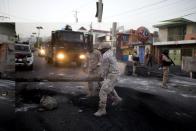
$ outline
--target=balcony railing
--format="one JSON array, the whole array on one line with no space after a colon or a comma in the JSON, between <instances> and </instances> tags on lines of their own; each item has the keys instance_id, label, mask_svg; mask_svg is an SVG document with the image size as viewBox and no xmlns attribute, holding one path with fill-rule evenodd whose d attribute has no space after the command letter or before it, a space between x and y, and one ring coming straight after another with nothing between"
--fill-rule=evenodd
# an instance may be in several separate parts
<instances>
[{"instance_id":1,"label":"balcony railing","mask_svg":"<svg viewBox=\"0 0 196 131\"><path fill-rule=\"evenodd\" d=\"M185 35L169 35L168 37L168 41L175 41L184 40L185 39Z\"/></svg>"}]
</instances>

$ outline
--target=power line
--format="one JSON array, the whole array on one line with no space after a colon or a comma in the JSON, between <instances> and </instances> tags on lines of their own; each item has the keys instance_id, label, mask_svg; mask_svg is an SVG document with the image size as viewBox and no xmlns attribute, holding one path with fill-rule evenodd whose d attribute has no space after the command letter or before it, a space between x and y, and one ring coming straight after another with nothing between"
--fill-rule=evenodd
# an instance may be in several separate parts
<instances>
[{"instance_id":1,"label":"power line","mask_svg":"<svg viewBox=\"0 0 196 131\"><path fill-rule=\"evenodd\" d=\"M152 16L152 14L158 13L156 11L157 11L157 9L161 9L162 11L163 9L165 10L164 8L168 8L168 7L171 8L172 7L172 5L175 5L176 6L176 4L182 3L181 2L185 2L190 0L183 0L183 1L182 0L177 0L177 1L175 1L175 2L165 5L163 7L160 8L159 6L158 8L155 9L148 10L148 12L143 12L143 11L142 12L141 11L135 14L140 14L141 17L141 14L145 14L144 16L148 15L147 16ZM189 7L188 10L191 10L192 8L190 9ZM169 9L166 9L166 10L169 10ZM154 11L154 12L151 12L151 11ZM157 16L157 14L156 15ZM195 8L195 7L194 7ZM155 11L154 10L155 10ZM151 12L151 13L150 12ZM168 14L167 15L168 15Z\"/></svg>"},{"instance_id":2,"label":"power line","mask_svg":"<svg viewBox=\"0 0 196 131\"><path fill-rule=\"evenodd\" d=\"M168 8L168 6L178 3L180 3L181 1L178 0L174 2L163 6L161 9L165 8ZM141 12L142 11L138 12L140 15L143 13L147 14L149 18L149 16L150 16L154 19L157 19L157 17L153 17L151 16L153 15L148 15L152 13L149 13L149 9L147 13L147 10L145 13L144 10ZM185 12L196 8L196 6L195 6L191 8L189 6L188 9L182 10ZM160 14L158 18L160 17L164 17L161 15ZM172 14L167 15L169 14L165 14L168 16ZM188 0L186 0L182 1L183 2ZM174 10L177 11L179 12L179 10ZM152 12L155 13L156 13L156 11ZM132 12L130 13L134 13L136 12ZM155 9L150 9L153 10ZM167 10L169 9L165 9ZM178 2L178 1L179 1L180 2ZM152 22L151 21L151 23L152 23Z\"/></svg>"},{"instance_id":3,"label":"power line","mask_svg":"<svg viewBox=\"0 0 196 131\"><path fill-rule=\"evenodd\" d=\"M196 11L182 16L181 17L191 16L190 15L196 14Z\"/></svg>"},{"instance_id":4,"label":"power line","mask_svg":"<svg viewBox=\"0 0 196 131\"><path fill-rule=\"evenodd\" d=\"M146 13L149 14L149 12L154 11L153 13L157 13L156 11L153 10L157 10L157 9L163 9L163 8L167 8L170 7L175 4L176 7L176 3L179 4L180 2L183 2L187 0L184 0L182 1L182 0L178 0L173 2L173 3L169 3L169 4L165 5L164 6L162 5L162 7L161 8L159 7L154 9L153 7L152 9L148 9L148 11L143 10L143 11L139 11L139 12L137 12L136 14L141 14L144 13L144 14ZM135 13L133 12L135 14ZM144 11L145 11L145 12Z\"/></svg>"},{"instance_id":5,"label":"power line","mask_svg":"<svg viewBox=\"0 0 196 131\"><path fill-rule=\"evenodd\" d=\"M104 19L107 19L113 17L118 17L116 16L124 15L131 12L132 14L132 12L140 10L154 6L165 2L169 0L162 0L158 2L156 2L142 6L138 8L133 9L122 12L115 15L109 16Z\"/></svg>"},{"instance_id":6,"label":"power line","mask_svg":"<svg viewBox=\"0 0 196 131\"><path fill-rule=\"evenodd\" d=\"M28 20L33 21L36 22L34 21L38 22L39 21L29 18L28 18L17 16L4 12L0 11L0 14L6 15L7 18L8 16L11 20L11 18L16 18L24 20L27 20L30 21Z\"/></svg>"},{"instance_id":7,"label":"power line","mask_svg":"<svg viewBox=\"0 0 196 131\"><path fill-rule=\"evenodd\" d=\"M192 11L192 12L187 13L184 15L174 16L176 15L168 15L170 16L166 15L169 16L165 19L169 19L175 17L183 17L188 16L194 14L195 14L196 11ZM196 9L196 6L194 6L194 7L182 10L181 12L183 12L181 14L191 10ZM154 19L160 18L161 17L155 17ZM163 19L163 15L161 18L162 19ZM178 10L178 12L179 12L179 11ZM159 19L159 21L160 21L160 20Z\"/></svg>"}]
</instances>

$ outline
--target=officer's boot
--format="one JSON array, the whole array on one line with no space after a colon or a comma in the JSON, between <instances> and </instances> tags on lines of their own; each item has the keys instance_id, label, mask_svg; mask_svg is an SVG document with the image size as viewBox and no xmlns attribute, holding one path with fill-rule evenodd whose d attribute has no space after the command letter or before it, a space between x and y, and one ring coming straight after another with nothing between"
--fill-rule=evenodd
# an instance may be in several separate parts
<instances>
[{"instance_id":1,"label":"officer's boot","mask_svg":"<svg viewBox=\"0 0 196 131\"><path fill-rule=\"evenodd\" d=\"M122 98L120 97L117 98L116 97L112 103L112 106L115 106L122 102Z\"/></svg>"},{"instance_id":2,"label":"officer's boot","mask_svg":"<svg viewBox=\"0 0 196 131\"><path fill-rule=\"evenodd\" d=\"M102 102L99 106L99 107L98 111L94 113L94 116L99 117L104 116L102 115L106 115L106 104L102 104Z\"/></svg>"}]
</instances>

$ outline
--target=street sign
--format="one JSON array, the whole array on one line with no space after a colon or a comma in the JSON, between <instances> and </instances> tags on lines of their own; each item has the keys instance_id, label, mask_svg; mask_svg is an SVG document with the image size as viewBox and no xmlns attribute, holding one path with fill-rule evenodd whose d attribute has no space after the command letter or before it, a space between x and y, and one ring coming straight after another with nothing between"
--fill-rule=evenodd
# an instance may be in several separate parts
<instances>
[{"instance_id":1,"label":"street sign","mask_svg":"<svg viewBox=\"0 0 196 131\"><path fill-rule=\"evenodd\" d=\"M96 2L96 7L97 11L95 17L99 18L98 19L98 22L101 22L102 20L103 9L103 5L102 0L99 0L99 2Z\"/></svg>"},{"instance_id":2,"label":"street sign","mask_svg":"<svg viewBox=\"0 0 196 131\"><path fill-rule=\"evenodd\" d=\"M147 41L148 41L149 37L150 37L150 33L148 29L142 26L138 28L137 31L138 36L138 40L144 43Z\"/></svg>"}]
</instances>

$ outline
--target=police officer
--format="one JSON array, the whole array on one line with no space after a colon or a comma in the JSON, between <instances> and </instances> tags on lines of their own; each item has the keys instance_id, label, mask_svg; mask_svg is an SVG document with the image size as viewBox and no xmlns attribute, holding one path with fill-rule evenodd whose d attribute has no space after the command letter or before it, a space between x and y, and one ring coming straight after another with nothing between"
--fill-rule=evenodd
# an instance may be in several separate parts
<instances>
[{"instance_id":1,"label":"police officer","mask_svg":"<svg viewBox=\"0 0 196 131\"><path fill-rule=\"evenodd\" d=\"M175 66L174 62L170 59L169 54L169 50L165 49L162 54L161 57L161 61L163 68L163 77L162 84L162 88L167 88L167 84L169 71L169 66L172 64Z\"/></svg>"},{"instance_id":2,"label":"police officer","mask_svg":"<svg viewBox=\"0 0 196 131\"><path fill-rule=\"evenodd\" d=\"M117 105L121 100L122 102L121 96L120 98L114 88L116 82L117 82L119 74L119 70L117 66L117 61L115 57L114 58L113 53L111 49L111 45L109 44L102 44L100 48L100 50L103 56L102 64L101 64L103 75L102 73L102 78L103 76L104 80L101 87L99 94L99 100L100 98L99 104L99 108L97 112L93 114L96 116L101 116L106 114L106 107L107 99L108 95L112 95L113 97L113 101L112 105Z\"/></svg>"},{"instance_id":3,"label":"police officer","mask_svg":"<svg viewBox=\"0 0 196 131\"><path fill-rule=\"evenodd\" d=\"M95 44L91 50L90 48L88 59L88 75L91 77L100 77L101 75L101 69L100 69L102 57L101 52L98 50L99 44ZM89 91L87 96L94 96L96 93L96 88L101 84L98 82L94 82L90 81L89 83L88 81L88 85Z\"/></svg>"},{"instance_id":4,"label":"police officer","mask_svg":"<svg viewBox=\"0 0 196 131\"><path fill-rule=\"evenodd\" d=\"M137 50L135 49L134 48L133 58L132 56L133 62L133 71L132 75L135 76L136 76L136 66L137 66L139 62L139 58L137 54Z\"/></svg>"}]
</instances>

